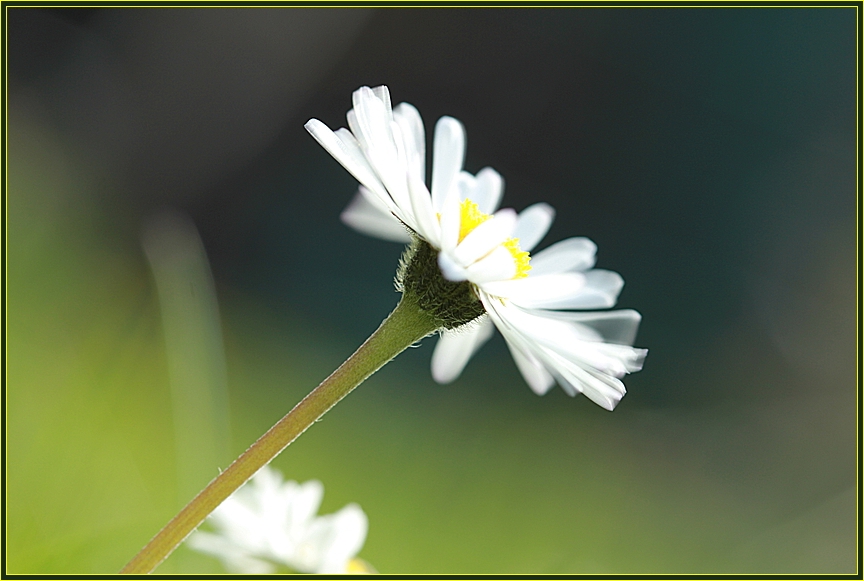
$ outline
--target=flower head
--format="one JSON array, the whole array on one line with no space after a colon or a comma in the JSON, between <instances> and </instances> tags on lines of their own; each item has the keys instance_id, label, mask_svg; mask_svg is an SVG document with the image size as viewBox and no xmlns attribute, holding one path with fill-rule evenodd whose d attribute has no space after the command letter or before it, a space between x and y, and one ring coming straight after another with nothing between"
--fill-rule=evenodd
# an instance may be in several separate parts
<instances>
[{"instance_id":1,"label":"flower head","mask_svg":"<svg viewBox=\"0 0 864 581\"><path fill-rule=\"evenodd\" d=\"M324 516L316 516L323 494L323 485L315 479L302 484L292 481L283 482L279 472L265 465L249 482L222 503L209 517L209 522L217 529L215 533L196 531L187 540L193 549L218 557L233 572L252 574L273 573L279 564L301 573L333 574L355 572L362 568L362 561L354 558L364 543L368 527L367 517L359 506L351 503L336 513Z\"/></svg>"},{"instance_id":2,"label":"flower head","mask_svg":"<svg viewBox=\"0 0 864 581\"><path fill-rule=\"evenodd\" d=\"M411 242L398 281L407 290L423 296L422 305L442 320L441 338L432 357L432 373L437 382L447 383L459 376L473 353L491 337L493 325L500 330L526 382L537 394L545 394L557 381L570 396L582 393L606 409L613 409L626 391L620 377L640 369L647 351L631 347L641 318L635 310L581 312L576 310L613 307L624 282L617 273L594 268L596 246L587 238L572 238L561 241L533 255L529 254L547 233L554 218L554 209L546 203L535 204L518 213L511 209L498 209L503 190L503 178L489 167L475 175L463 171L465 133L461 123L450 117L442 117L435 126L431 185L425 185L425 132L417 109L405 102L393 109L387 87L360 88L353 94L353 107L347 114L349 128L332 131L315 118L305 125L314 138L361 182L359 191L342 215L343 221L360 232L389 240Z\"/></svg>"}]
</instances>

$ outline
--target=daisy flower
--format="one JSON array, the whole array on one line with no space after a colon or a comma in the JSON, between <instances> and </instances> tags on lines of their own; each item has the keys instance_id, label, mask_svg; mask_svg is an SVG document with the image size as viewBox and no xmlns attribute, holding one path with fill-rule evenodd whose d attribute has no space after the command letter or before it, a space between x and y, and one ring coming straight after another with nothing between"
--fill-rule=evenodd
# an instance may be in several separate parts
<instances>
[{"instance_id":1,"label":"daisy flower","mask_svg":"<svg viewBox=\"0 0 864 581\"><path fill-rule=\"evenodd\" d=\"M219 558L229 571L248 574L266 574L275 572L278 566L287 567L299 573L332 574L367 572L371 571L365 563L355 557L365 541L368 527L367 517L359 506L351 503L332 515L316 516L323 496L323 485L318 481L312 480L302 484L292 481L283 482L281 473L265 465L250 481L222 503L208 518L217 532L213 533L196 531L188 539L189 546L196 550Z\"/></svg>"},{"instance_id":2,"label":"daisy flower","mask_svg":"<svg viewBox=\"0 0 864 581\"><path fill-rule=\"evenodd\" d=\"M631 347L641 318L635 310L582 311L611 308L624 284L618 273L594 268L596 247L588 238L572 238L561 241L531 256L531 252L547 233L554 218L554 209L546 203L535 204L518 213L511 209L498 209L503 190L503 178L489 167L473 175L462 170L466 142L463 124L451 117L442 117L435 126L430 187L426 187L424 126L418 111L407 102L392 108L388 87L362 87L353 93L353 107L347 114L348 127L333 131L315 118L305 125L314 138L361 183L358 192L341 216L345 223L364 234L410 244L397 279L402 289L419 295L421 306L441 320L441 336L432 358L433 379L443 384L458 378L471 356L491 337L494 325L501 332L522 375L533 391L544 395L556 382L571 396L581 393L611 411L625 393L622 376L640 370L647 350Z\"/></svg>"}]
</instances>

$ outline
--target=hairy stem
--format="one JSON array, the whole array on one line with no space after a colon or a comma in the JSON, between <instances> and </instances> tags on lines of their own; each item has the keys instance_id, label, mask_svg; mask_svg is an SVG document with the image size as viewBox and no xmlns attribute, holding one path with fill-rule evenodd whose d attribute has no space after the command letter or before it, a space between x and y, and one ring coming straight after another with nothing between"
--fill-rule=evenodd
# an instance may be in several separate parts
<instances>
[{"instance_id":1,"label":"hairy stem","mask_svg":"<svg viewBox=\"0 0 864 581\"><path fill-rule=\"evenodd\" d=\"M419 307L413 294L405 293L397 306L372 335L336 370L229 466L187 505L119 572L125 574L142 574L152 572L214 509L338 402L372 374L409 346L438 329L441 323Z\"/></svg>"}]
</instances>

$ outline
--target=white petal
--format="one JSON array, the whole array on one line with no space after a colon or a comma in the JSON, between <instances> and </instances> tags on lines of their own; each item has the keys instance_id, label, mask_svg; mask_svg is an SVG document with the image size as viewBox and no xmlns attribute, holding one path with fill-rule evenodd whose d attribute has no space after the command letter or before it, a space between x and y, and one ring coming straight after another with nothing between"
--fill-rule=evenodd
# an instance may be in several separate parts
<instances>
[{"instance_id":1,"label":"white petal","mask_svg":"<svg viewBox=\"0 0 864 581\"><path fill-rule=\"evenodd\" d=\"M398 123L394 120L389 100L385 101L379 98L374 91L366 87L362 87L353 93L354 105L353 116L349 113L349 122L369 162L395 202L402 210L401 218L410 226L414 225L413 214L410 204L407 186L407 164L404 143Z\"/></svg>"},{"instance_id":2,"label":"white petal","mask_svg":"<svg viewBox=\"0 0 864 581\"><path fill-rule=\"evenodd\" d=\"M407 182L407 173L404 160L400 160L399 151L394 143L386 146L376 144L371 146L366 155L379 178L385 187L389 196L400 210L402 217L407 224L412 225L413 221L413 212L410 205Z\"/></svg>"},{"instance_id":3,"label":"white petal","mask_svg":"<svg viewBox=\"0 0 864 581\"><path fill-rule=\"evenodd\" d=\"M389 198L382 183L375 174L373 169L353 138L349 141L343 140L341 132L346 130L340 130L340 134L335 133L319 120L311 119L306 123L305 128L328 152L359 181L368 188L380 196Z\"/></svg>"},{"instance_id":4,"label":"white petal","mask_svg":"<svg viewBox=\"0 0 864 581\"><path fill-rule=\"evenodd\" d=\"M458 191L460 201L470 199L476 202L475 198L477 190L477 180L475 176L466 171L459 171L454 181L453 187Z\"/></svg>"},{"instance_id":5,"label":"white petal","mask_svg":"<svg viewBox=\"0 0 864 581\"><path fill-rule=\"evenodd\" d=\"M484 284L483 288L488 292L509 298L516 304L525 308L544 309L584 309L607 308L614 306L624 280L616 273L604 270L595 269L584 273L578 272L568 272L535 276L533 271L529 273L529 278Z\"/></svg>"},{"instance_id":6,"label":"white petal","mask_svg":"<svg viewBox=\"0 0 864 581\"><path fill-rule=\"evenodd\" d=\"M444 201L442 206L437 209L440 213L441 239L441 245L442 253L452 254L457 247L461 223L461 206L458 191L454 188ZM434 198L433 200L433 209L434 207Z\"/></svg>"},{"instance_id":7,"label":"white petal","mask_svg":"<svg viewBox=\"0 0 864 581\"><path fill-rule=\"evenodd\" d=\"M383 85L372 88L373 94L385 105L388 113L388 115L392 115L392 108L390 95L388 87L384 85Z\"/></svg>"},{"instance_id":8,"label":"white petal","mask_svg":"<svg viewBox=\"0 0 864 581\"><path fill-rule=\"evenodd\" d=\"M580 362L572 360L550 349L534 344L532 350L543 363L545 367L557 380L566 393L572 396L583 393L593 401L608 410L612 410L626 392L623 383L617 379L581 366ZM519 330L525 330L523 325Z\"/></svg>"},{"instance_id":9,"label":"white petal","mask_svg":"<svg viewBox=\"0 0 864 581\"><path fill-rule=\"evenodd\" d=\"M622 277L618 273L602 269L592 269L586 273L586 287L594 291L607 294L614 297L615 300L623 287L624 282Z\"/></svg>"},{"instance_id":10,"label":"white petal","mask_svg":"<svg viewBox=\"0 0 864 581\"><path fill-rule=\"evenodd\" d=\"M259 491L265 491L268 493L278 491L282 485L283 481L281 473L268 465L270 464L264 464L253 476L250 480L250 487L243 488L248 492L252 486Z\"/></svg>"},{"instance_id":11,"label":"white petal","mask_svg":"<svg viewBox=\"0 0 864 581\"><path fill-rule=\"evenodd\" d=\"M395 242L408 243L412 240L406 227L389 212L382 212L379 206L373 205L362 193L358 192L339 217L347 225L361 233L374 237Z\"/></svg>"},{"instance_id":12,"label":"white petal","mask_svg":"<svg viewBox=\"0 0 864 581\"><path fill-rule=\"evenodd\" d=\"M465 141L465 133L462 124L454 118L444 116L437 122L434 135L433 152L432 183L432 204L437 211L442 207L447 195L464 163Z\"/></svg>"},{"instance_id":13,"label":"white petal","mask_svg":"<svg viewBox=\"0 0 864 581\"><path fill-rule=\"evenodd\" d=\"M324 491L323 484L317 480L311 480L299 485L299 489L291 504L291 509L289 519L290 525L296 527L303 527L314 517L318 510L323 497Z\"/></svg>"},{"instance_id":14,"label":"white petal","mask_svg":"<svg viewBox=\"0 0 864 581\"><path fill-rule=\"evenodd\" d=\"M323 549L319 563L314 572L318 574L342 574L346 572L348 562L359 552L363 545L368 531L368 518L357 504L351 503L336 513L318 519L322 521L326 520L326 526L330 529L321 543Z\"/></svg>"},{"instance_id":15,"label":"white petal","mask_svg":"<svg viewBox=\"0 0 864 581\"><path fill-rule=\"evenodd\" d=\"M547 274L556 272L573 271L582 271L592 267L595 263L596 245L589 239L582 237L575 237L558 242L531 256L532 275Z\"/></svg>"},{"instance_id":16,"label":"white petal","mask_svg":"<svg viewBox=\"0 0 864 581\"><path fill-rule=\"evenodd\" d=\"M615 305L618 296L624 284L622 277L617 273L611 271L599 269L593 269L584 273L586 281L584 290L577 296L570 297L566 300L551 304L547 304L545 308L570 309L588 309L609 308Z\"/></svg>"},{"instance_id":17,"label":"white petal","mask_svg":"<svg viewBox=\"0 0 864 581\"><path fill-rule=\"evenodd\" d=\"M478 206L479 210L487 214L492 214L499 206L504 187L504 182L500 174L490 167L486 167L478 172L474 185L474 190L470 197Z\"/></svg>"},{"instance_id":18,"label":"white petal","mask_svg":"<svg viewBox=\"0 0 864 581\"><path fill-rule=\"evenodd\" d=\"M554 219L555 211L551 206L545 203L537 203L525 209L519 214L516 226L513 233L513 237L518 239L520 248L525 251L531 251L547 233Z\"/></svg>"},{"instance_id":19,"label":"white petal","mask_svg":"<svg viewBox=\"0 0 864 581\"><path fill-rule=\"evenodd\" d=\"M440 248L441 244L440 237L440 225L432 207L430 194L418 175L414 174L409 176L409 193L415 221L414 225L418 233L423 238L435 248Z\"/></svg>"},{"instance_id":20,"label":"white petal","mask_svg":"<svg viewBox=\"0 0 864 581\"><path fill-rule=\"evenodd\" d=\"M543 395L549 391L555 383L554 379L546 370L542 364L528 351L524 351L518 347L511 341L507 341L508 347L520 372L528 385L537 395Z\"/></svg>"},{"instance_id":21,"label":"white petal","mask_svg":"<svg viewBox=\"0 0 864 581\"><path fill-rule=\"evenodd\" d=\"M376 97L373 91L367 87L362 87L352 94L354 107L348 114L349 125L372 165L377 171L386 170L386 167L378 167L382 162L395 156L395 144L392 138L390 123L393 119L389 107Z\"/></svg>"},{"instance_id":22,"label":"white petal","mask_svg":"<svg viewBox=\"0 0 864 581\"><path fill-rule=\"evenodd\" d=\"M356 90L352 95L353 109L359 129L370 145L375 141L370 137L381 137L383 132L387 129L392 118L391 106L388 98L386 103L379 98L371 88L364 86Z\"/></svg>"},{"instance_id":23,"label":"white petal","mask_svg":"<svg viewBox=\"0 0 864 581\"><path fill-rule=\"evenodd\" d=\"M254 557L247 552L239 548L228 539L220 535L195 530L189 537L186 542L189 547L200 552L210 555L219 559L230 572L251 575L270 574L274 572L276 568L272 563Z\"/></svg>"},{"instance_id":24,"label":"white petal","mask_svg":"<svg viewBox=\"0 0 864 581\"><path fill-rule=\"evenodd\" d=\"M597 332L586 326L543 316L544 311L526 310L511 306L499 310L516 329L533 343L553 351L572 360L576 360L600 370L623 375L625 369L621 359L599 347L605 346ZM607 347L623 347L611 345Z\"/></svg>"},{"instance_id":25,"label":"white petal","mask_svg":"<svg viewBox=\"0 0 864 581\"><path fill-rule=\"evenodd\" d=\"M395 144L396 157L388 157L386 161L388 169L387 174L393 183L393 187L389 189L391 195L400 207L410 207L410 196L408 192L408 177L412 175L411 166L412 162L409 158L413 150L413 145L407 145L400 126L396 121L392 121L390 125L392 139ZM419 175L414 171L413 173L419 180ZM389 184L385 180L385 185Z\"/></svg>"},{"instance_id":26,"label":"white petal","mask_svg":"<svg viewBox=\"0 0 864 581\"><path fill-rule=\"evenodd\" d=\"M467 328L450 331L443 331L433 353L431 365L433 379L437 382L443 384L450 383L459 376L472 356L492 335L493 325L487 317L483 317L481 321L466 326Z\"/></svg>"},{"instance_id":27,"label":"white petal","mask_svg":"<svg viewBox=\"0 0 864 581\"><path fill-rule=\"evenodd\" d=\"M529 308L556 308L552 306L566 301L572 297L579 296L585 284L585 276L581 273L560 273L537 276L530 275L526 278L480 284L481 288L489 294L509 299L515 304Z\"/></svg>"},{"instance_id":28,"label":"white petal","mask_svg":"<svg viewBox=\"0 0 864 581\"><path fill-rule=\"evenodd\" d=\"M505 209L498 212L490 218L472 230L453 251L454 260L466 267L489 253L511 236L516 222L516 212L510 209Z\"/></svg>"},{"instance_id":29,"label":"white petal","mask_svg":"<svg viewBox=\"0 0 864 581\"><path fill-rule=\"evenodd\" d=\"M389 196L381 196L361 184L358 189L358 193L365 198L368 203L378 209L382 214L391 215L395 219L404 223L401 210L395 205Z\"/></svg>"},{"instance_id":30,"label":"white petal","mask_svg":"<svg viewBox=\"0 0 864 581\"><path fill-rule=\"evenodd\" d=\"M574 397L582 393L583 389L581 382L572 378L568 379L554 364L546 363L547 368L567 395Z\"/></svg>"},{"instance_id":31,"label":"white petal","mask_svg":"<svg viewBox=\"0 0 864 581\"><path fill-rule=\"evenodd\" d=\"M412 164L411 170L419 175L420 181L425 183L425 135L424 126L420 115L416 108L407 103L402 103L393 110L394 118L402 129L403 138L405 139L406 145L411 151L409 158Z\"/></svg>"},{"instance_id":32,"label":"white petal","mask_svg":"<svg viewBox=\"0 0 864 581\"><path fill-rule=\"evenodd\" d=\"M544 311L543 316L569 321L587 326L597 331L606 342L622 345L632 345L635 339L642 316L635 310L626 309L615 311L585 312L551 311Z\"/></svg>"},{"instance_id":33,"label":"white petal","mask_svg":"<svg viewBox=\"0 0 864 581\"><path fill-rule=\"evenodd\" d=\"M622 377L627 373L640 370L647 351L629 346L605 343L596 331L585 325L566 321L557 318L544 316L545 311L528 311L513 307L498 309L512 326L533 343L581 367L594 370L600 373L616 377Z\"/></svg>"},{"instance_id":34,"label":"white petal","mask_svg":"<svg viewBox=\"0 0 864 581\"><path fill-rule=\"evenodd\" d=\"M585 369L574 363L554 354L547 354L547 361L553 365L556 374L560 374L560 378L576 387L587 397L605 409L611 411L626 393L623 383L617 378Z\"/></svg>"},{"instance_id":35,"label":"white petal","mask_svg":"<svg viewBox=\"0 0 864 581\"><path fill-rule=\"evenodd\" d=\"M584 395L608 411L612 411L617 405L626 393L626 389L623 383L620 379L606 375L596 373L591 370L585 370L586 375Z\"/></svg>"},{"instance_id":36,"label":"white petal","mask_svg":"<svg viewBox=\"0 0 864 581\"><path fill-rule=\"evenodd\" d=\"M639 370L644 355L640 356L639 350L627 346L607 344L599 341L587 341L565 338L569 335L578 336L578 330L572 328L573 333L563 332L553 341L548 339L548 335L544 337L532 333L534 340L548 351L556 354L582 368L594 370L603 374L615 377L623 377L627 372Z\"/></svg>"},{"instance_id":37,"label":"white petal","mask_svg":"<svg viewBox=\"0 0 864 581\"><path fill-rule=\"evenodd\" d=\"M229 538L238 546L252 550L264 545L266 541L257 512L257 507L253 507L234 499L229 498L210 514L209 520L225 537Z\"/></svg>"},{"instance_id":38,"label":"white petal","mask_svg":"<svg viewBox=\"0 0 864 581\"><path fill-rule=\"evenodd\" d=\"M611 365L596 367L596 370L602 372L618 377L622 377L627 373L632 373L641 370L648 350L629 346L610 343L601 343L594 344L595 349L610 360L614 360L615 364Z\"/></svg>"},{"instance_id":39,"label":"white petal","mask_svg":"<svg viewBox=\"0 0 864 581\"><path fill-rule=\"evenodd\" d=\"M468 274L465 268L453 261L449 254L441 250L438 255L438 264L444 277L448 280L455 282L467 280Z\"/></svg>"},{"instance_id":40,"label":"white petal","mask_svg":"<svg viewBox=\"0 0 864 581\"><path fill-rule=\"evenodd\" d=\"M357 114L353 108L346 113L346 117L351 134L354 136L362 152L366 152L368 149L368 144L357 119Z\"/></svg>"},{"instance_id":41,"label":"white petal","mask_svg":"<svg viewBox=\"0 0 864 581\"><path fill-rule=\"evenodd\" d=\"M509 342L521 348L521 353L535 357L535 366L540 365L555 377L564 390L571 396L582 391L594 401L607 409L612 409L626 392L623 383L617 378L640 369L647 350L584 339L587 326L554 317L547 317L548 311L527 311L500 301L481 293L480 297L490 316Z\"/></svg>"},{"instance_id":42,"label":"white petal","mask_svg":"<svg viewBox=\"0 0 864 581\"><path fill-rule=\"evenodd\" d=\"M395 215L404 222L408 223L405 215L393 200L385 185L380 179L380 175L368 159L354 135L345 128L340 128L334 133L342 146L358 163L362 163L370 171L365 181L357 178L374 196L377 200L369 198L371 202L380 206L382 210L387 210Z\"/></svg>"},{"instance_id":43,"label":"white petal","mask_svg":"<svg viewBox=\"0 0 864 581\"><path fill-rule=\"evenodd\" d=\"M546 370L543 364L533 355L530 344L512 324L505 315L506 309L502 303L497 299L481 292L480 297L489 317L505 338L507 344L521 373L531 389L539 395L545 394L554 383L554 379Z\"/></svg>"},{"instance_id":44,"label":"white petal","mask_svg":"<svg viewBox=\"0 0 864 581\"><path fill-rule=\"evenodd\" d=\"M508 249L499 245L489 254L480 260L468 266L465 270L467 274L468 280L476 284L481 284L494 281L501 281L513 279L517 272L517 268L513 256Z\"/></svg>"}]
</instances>

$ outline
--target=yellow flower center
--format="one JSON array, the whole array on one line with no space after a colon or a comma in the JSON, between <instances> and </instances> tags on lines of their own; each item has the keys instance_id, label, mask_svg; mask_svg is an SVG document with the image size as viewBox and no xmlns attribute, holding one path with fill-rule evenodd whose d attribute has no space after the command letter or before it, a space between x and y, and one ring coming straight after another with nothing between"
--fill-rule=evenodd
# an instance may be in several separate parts
<instances>
[{"instance_id":1,"label":"yellow flower center","mask_svg":"<svg viewBox=\"0 0 864 581\"><path fill-rule=\"evenodd\" d=\"M460 203L460 230L458 240L460 244L468 234L481 224L491 218L491 215L484 213L479 210L479 206L468 198Z\"/></svg>"},{"instance_id":2,"label":"yellow flower center","mask_svg":"<svg viewBox=\"0 0 864 581\"><path fill-rule=\"evenodd\" d=\"M513 257L516 268L516 273L513 278L516 279L528 277L528 271L530 271L532 267L530 265L530 255L528 251L523 251L519 246L519 238L510 238L503 243L503 245Z\"/></svg>"},{"instance_id":3,"label":"yellow flower center","mask_svg":"<svg viewBox=\"0 0 864 581\"><path fill-rule=\"evenodd\" d=\"M460 228L458 242L461 243L468 234L485 221L491 218L491 215L485 213L479 210L478 205L469 199L466 199L460 203ZM529 252L521 250L518 238L509 238L502 244L510 253L513 258L516 268L516 273L513 278L515 279L528 277L528 271L531 270Z\"/></svg>"},{"instance_id":4,"label":"yellow flower center","mask_svg":"<svg viewBox=\"0 0 864 581\"><path fill-rule=\"evenodd\" d=\"M345 574L376 574L378 573L368 562L356 557L347 562Z\"/></svg>"}]
</instances>

